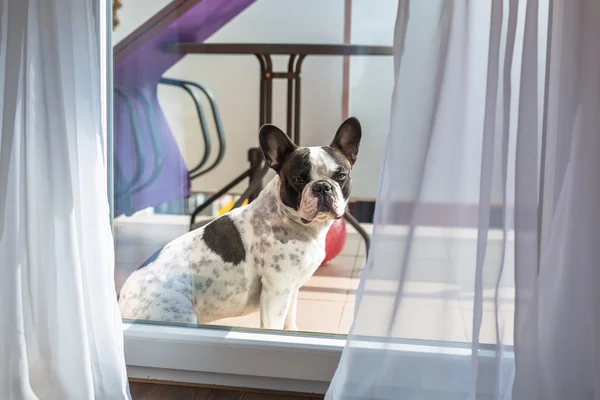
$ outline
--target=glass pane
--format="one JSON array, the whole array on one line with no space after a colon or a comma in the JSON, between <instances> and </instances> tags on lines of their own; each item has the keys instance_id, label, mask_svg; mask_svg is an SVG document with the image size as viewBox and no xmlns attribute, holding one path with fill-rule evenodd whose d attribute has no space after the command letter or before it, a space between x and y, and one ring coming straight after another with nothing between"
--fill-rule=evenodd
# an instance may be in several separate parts
<instances>
[{"instance_id":1,"label":"glass pane","mask_svg":"<svg viewBox=\"0 0 600 400\"><path fill-rule=\"evenodd\" d=\"M124 318L163 324L180 323L247 328L261 328L260 304L269 310L263 321L268 327L295 327L289 317L295 287L299 287L296 320L299 331L326 334L348 334L352 323L359 280L365 264L366 244L361 234L344 219L335 220L329 233L318 220L337 213L315 186L316 181L326 181L323 190L333 190L332 202L344 197L351 147L344 147L345 153L313 149L294 163L283 145L269 147L276 158L282 156L280 176L286 182L283 190L273 190L268 183L277 175L270 169L261 180L264 165L259 146L259 128L265 123L274 123L301 146L328 146L345 117L357 116L364 132L359 154L352 172L352 188L347 207L366 232L370 232L390 117L393 76L392 44L398 0L380 0L374 8L372 1L216 0L124 0L116 10L118 22L113 31L114 59L114 133L116 285ZM422 263L422 275L406 278L415 289L409 312L415 312L415 325L403 331L403 338L434 340L469 341L468 320L472 314L472 302L461 303L459 297L473 291L470 287L458 287L453 274L470 274L474 265L476 226L459 225L467 219L451 218L459 199L437 199L415 249L415 262ZM391 239L400 246L406 236L412 204L400 203L398 224ZM317 219L306 224L302 198L325 204ZM457 330L429 329L439 321L418 319L421 309L428 315L443 315ZM248 193L251 205L217 220ZM261 182L266 191L250 190L250 182ZM321 263L325 235L328 247L327 262ZM447 313L449 292L458 299ZM299 177L307 167L311 174ZM388 286L393 279L381 277ZM481 157L475 151L468 159ZM395 288L369 288L387 291ZM464 205L462 212L473 211Z\"/></svg>"}]
</instances>

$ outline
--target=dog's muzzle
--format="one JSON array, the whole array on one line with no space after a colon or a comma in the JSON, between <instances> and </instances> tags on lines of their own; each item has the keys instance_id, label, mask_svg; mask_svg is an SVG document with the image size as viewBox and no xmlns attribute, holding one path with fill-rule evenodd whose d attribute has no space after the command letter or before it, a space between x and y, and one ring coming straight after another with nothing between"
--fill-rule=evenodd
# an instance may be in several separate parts
<instances>
[{"instance_id":1,"label":"dog's muzzle","mask_svg":"<svg viewBox=\"0 0 600 400\"><path fill-rule=\"evenodd\" d=\"M334 200L333 187L329 182L325 181L317 181L312 186L312 190L313 194L318 200L318 212L328 212L332 211L333 204Z\"/></svg>"},{"instance_id":2,"label":"dog's muzzle","mask_svg":"<svg viewBox=\"0 0 600 400\"><path fill-rule=\"evenodd\" d=\"M326 180L319 180L305 187L302 198L299 210L301 221L306 224L311 222L316 218L324 221L332 217L337 219L343 216L345 206L345 202L341 201L339 191L334 182Z\"/></svg>"}]
</instances>

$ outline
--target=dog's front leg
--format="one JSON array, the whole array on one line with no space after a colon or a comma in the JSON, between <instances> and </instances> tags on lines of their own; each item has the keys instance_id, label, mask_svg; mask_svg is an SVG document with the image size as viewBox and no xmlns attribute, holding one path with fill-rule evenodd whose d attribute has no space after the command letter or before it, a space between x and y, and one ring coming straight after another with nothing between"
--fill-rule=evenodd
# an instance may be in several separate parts
<instances>
[{"instance_id":1,"label":"dog's front leg","mask_svg":"<svg viewBox=\"0 0 600 400\"><path fill-rule=\"evenodd\" d=\"M279 285L270 283L263 278L260 302L261 328L272 329L276 329L280 330L284 328L284 323L288 313L294 292L291 288L284 288Z\"/></svg>"},{"instance_id":2,"label":"dog's front leg","mask_svg":"<svg viewBox=\"0 0 600 400\"><path fill-rule=\"evenodd\" d=\"M296 314L298 299L299 289L295 289L292 294L291 303L288 310L284 325L284 329L287 330L297 331L298 329L296 322Z\"/></svg>"}]
</instances>

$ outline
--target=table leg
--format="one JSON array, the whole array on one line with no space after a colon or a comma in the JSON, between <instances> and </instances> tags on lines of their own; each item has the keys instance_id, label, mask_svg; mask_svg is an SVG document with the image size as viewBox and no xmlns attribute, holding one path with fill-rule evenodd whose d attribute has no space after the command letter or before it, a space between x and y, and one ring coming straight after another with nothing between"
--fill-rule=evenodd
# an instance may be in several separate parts
<instances>
[{"instance_id":1,"label":"table leg","mask_svg":"<svg viewBox=\"0 0 600 400\"><path fill-rule=\"evenodd\" d=\"M272 122L272 116L273 68L271 56L268 54L255 54L259 61L260 69L260 83L259 106L259 126ZM256 148L249 149L249 159L253 172L249 178L249 193L248 198L249 202L253 201L263 189L262 179L267 171L260 167L263 161L263 157L260 149ZM242 202L247 194L245 191L240 199ZM239 204L236 201L236 206Z\"/></svg>"},{"instance_id":2,"label":"table leg","mask_svg":"<svg viewBox=\"0 0 600 400\"><path fill-rule=\"evenodd\" d=\"M247 197L250 203L255 199L263 188L262 181L267 170L262 154L259 148L250 148L248 154L248 159L251 167L195 209L191 216L190 225L190 230L193 229L197 215L220 197L225 194L244 179L249 177L249 184L246 190L234 205L233 209L239 207ZM270 55L256 54L260 65L260 88L259 111L259 126L272 121L272 61Z\"/></svg>"},{"instance_id":3,"label":"table leg","mask_svg":"<svg viewBox=\"0 0 600 400\"><path fill-rule=\"evenodd\" d=\"M293 115L294 98L294 65L297 55L290 53L288 65L287 88L287 100L286 123L287 121L286 129L286 133L294 140L292 136L293 134L293 120L294 114Z\"/></svg>"},{"instance_id":4,"label":"table leg","mask_svg":"<svg viewBox=\"0 0 600 400\"><path fill-rule=\"evenodd\" d=\"M255 54L259 61L260 71L260 83L259 106L259 126L272 122L272 83L273 79L272 60L270 55L266 54Z\"/></svg>"},{"instance_id":5,"label":"table leg","mask_svg":"<svg viewBox=\"0 0 600 400\"><path fill-rule=\"evenodd\" d=\"M266 81L265 77L266 63L262 55L256 55L258 59L260 66L260 82L259 105L259 124L260 128L266 121L265 114L265 100L264 102L266 91Z\"/></svg>"},{"instance_id":6,"label":"table leg","mask_svg":"<svg viewBox=\"0 0 600 400\"><path fill-rule=\"evenodd\" d=\"M288 71L285 75L287 79L287 113L286 117L287 123L287 133L295 144L300 145L300 114L301 92L301 66L304 59L305 55L290 54L288 64Z\"/></svg>"},{"instance_id":7,"label":"table leg","mask_svg":"<svg viewBox=\"0 0 600 400\"><path fill-rule=\"evenodd\" d=\"M273 110L272 101L272 92L273 76L272 63L271 56L267 54L262 56L265 58L267 68L264 74L266 81L266 90L265 95L266 111L265 113L266 119L265 123L272 123L272 108Z\"/></svg>"},{"instance_id":8,"label":"table leg","mask_svg":"<svg viewBox=\"0 0 600 400\"><path fill-rule=\"evenodd\" d=\"M358 220L348 211L345 212L344 218L349 222L351 226L353 226L362 237L365 243L365 254L368 258L368 255L370 247L370 236L364 229L360 224Z\"/></svg>"},{"instance_id":9,"label":"table leg","mask_svg":"<svg viewBox=\"0 0 600 400\"><path fill-rule=\"evenodd\" d=\"M256 199L263 188L263 179L268 170L268 166L264 160L264 156L259 148L251 148L248 152L248 160L250 163L250 169L253 171L249 177L249 183L248 188L242 195L234 207L241 205L247 195L249 203Z\"/></svg>"},{"instance_id":10,"label":"table leg","mask_svg":"<svg viewBox=\"0 0 600 400\"><path fill-rule=\"evenodd\" d=\"M294 96L295 100L294 117L294 134L293 139L296 144L300 146L300 117L301 95L301 80L300 76L301 72L301 66L304 59L306 55L300 55L296 62L294 73L296 75L295 84Z\"/></svg>"}]
</instances>

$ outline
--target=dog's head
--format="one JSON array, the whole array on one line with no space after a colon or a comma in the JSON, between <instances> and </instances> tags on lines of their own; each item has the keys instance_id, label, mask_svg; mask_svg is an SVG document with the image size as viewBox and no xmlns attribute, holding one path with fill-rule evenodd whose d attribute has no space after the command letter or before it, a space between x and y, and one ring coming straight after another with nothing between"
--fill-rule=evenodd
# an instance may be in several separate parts
<instances>
[{"instance_id":1,"label":"dog's head","mask_svg":"<svg viewBox=\"0 0 600 400\"><path fill-rule=\"evenodd\" d=\"M280 198L283 204L292 209L303 223L309 223L313 221L325 221L341 218L344 214L351 190L351 170L357 158L361 137L361 127L359 121L352 117L342 123L338 129L331 144L323 147L297 147L283 131L272 125L264 125L259 132L260 146L262 151L269 166L276 171L280 179Z\"/></svg>"}]
</instances>

